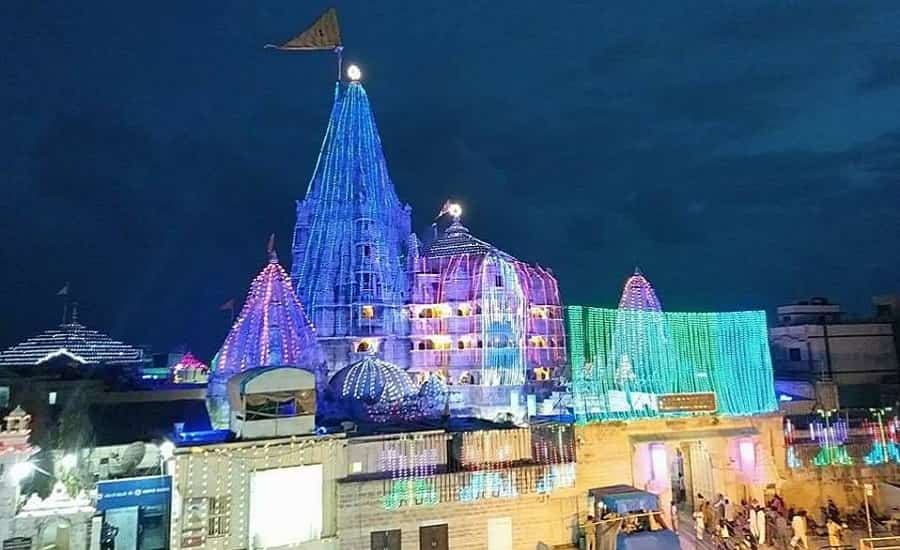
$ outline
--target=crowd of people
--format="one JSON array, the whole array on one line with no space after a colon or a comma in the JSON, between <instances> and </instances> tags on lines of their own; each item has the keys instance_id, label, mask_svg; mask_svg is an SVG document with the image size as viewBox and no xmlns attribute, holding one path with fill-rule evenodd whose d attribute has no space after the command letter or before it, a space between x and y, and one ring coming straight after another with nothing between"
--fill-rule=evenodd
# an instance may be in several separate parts
<instances>
[{"instance_id":1,"label":"crowd of people","mask_svg":"<svg viewBox=\"0 0 900 550\"><path fill-rule=\"evenodd\" d=\"M763 506L755 498L749 502L743 500L736 504L719 493L712 501L698 493L693 514L696 537L701 540L708 536L724 547L735 546L729 543L735 538L746 542L754 549L769 544L780 550L797 549L810 550L809 537L810 531L820 526L802 509L787 508L782 497L776 494ZM846 526L841 521L839 511L833 500L829 499L824 511L824 534L827 534L829 546L840 546ZM675 504L673 501L673 517L677 517Z\"/></svg>"}]
</instances>

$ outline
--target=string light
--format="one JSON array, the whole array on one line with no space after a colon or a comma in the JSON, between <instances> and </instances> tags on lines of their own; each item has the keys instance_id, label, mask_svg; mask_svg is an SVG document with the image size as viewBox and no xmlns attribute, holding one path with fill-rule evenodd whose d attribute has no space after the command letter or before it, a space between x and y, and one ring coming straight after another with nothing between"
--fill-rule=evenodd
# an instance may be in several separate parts
<instances>
[{"instance_id":1,"label":"string light","mask_svg":"<svg viewBox=\"0 0 900 550\"><path fill-rule=\"evenodd\" d=\"M658 416L657 401L660 395L715 392L719 414L744 415L777 410L765 314L760 311L717 313L677 313L660 311L658 299L644 276L638 272L627 282L618 310L578 306L565 307L569 356L573 372L573 399L577 421L581 423L609 419L624 419Z\"/></svg>"},{"instance_id":2,"label":"string light","mask_svg":"<svg viewBox=\"0 0 900 550\"><path fill-rule=\"evenodd\" d=\"M472 235L452 210L453 204L444 207L452 214L453 222L420 253L417 241L410 246L414 276L410 310L410 337L412 341L412 370L422 373L449 373L453 382L493 386L523 384L528 368L553 370L565 362L565 343L557 281L550 272L540 267L526 264ZM468 403L477 406L486 403Z\"/></svg>"},{"instance_id":3,"label":"string light","mask_svg":"<svg viewBox=\"0 0 900 550\"><path fill-rule=\"evenodd\" d=\"M294 366L308 369L316 373L319 380L323 378L324 355L316 339L315 331L293 289L289 277L279 263L274 251L270 251L270 261L253 281L243 307L212 364L208 389L208 399L211 420L216 428L227 428L229 419L226 388L228 379L247 370L267 366Z\"/></svg>"},{"instance_id":4,"label":"string light","mask_svg":"<svg viewBox=\"0 0 900 550\"><path fill-rule=\"evenodd\" d=\"M380 337L379 354L404 369L408 364L407 327L403 313L408 284L405 255L411 230L410 210L399 201L389 174L379 134L367 95L361 82L337 83L332 111L318 160L304 199L298 202L293 247L292 279L301 302L305 304L329 357L342 357L332 367L335 371L352 361L353 344L361 337Z\"/></svg>"}]
</instances>

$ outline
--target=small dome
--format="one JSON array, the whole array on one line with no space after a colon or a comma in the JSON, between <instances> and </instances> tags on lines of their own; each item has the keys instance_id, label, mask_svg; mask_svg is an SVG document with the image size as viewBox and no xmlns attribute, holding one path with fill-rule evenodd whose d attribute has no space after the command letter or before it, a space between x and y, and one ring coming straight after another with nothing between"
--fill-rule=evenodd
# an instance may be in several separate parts
<instances>
[{"instance_id":1,"label":"small dome","mask_svg":"<svg viewBox=\"0 0 900 550\"><path fill-rule=\"evenodd\" d=\"M448 391L448 386L441 377L434 374L431 374L422 384L419 390L419 395L424 398L440 398L446 395Z\"/></svg>"},{"instance_id":2,"label":"small dome","mask_svg":"<svg viewBox=\"0 0 900 550\"><path fill-rule=\"evenodd\" d=\"M373 355L369 355L364 358L338 371L332 378L330 384L334 392L342 399L349 399L361 401L367 404L373 404L399 401L417 394L417 389L409 375L400 367L379 359Z\"/></svg>"}]
</instances>

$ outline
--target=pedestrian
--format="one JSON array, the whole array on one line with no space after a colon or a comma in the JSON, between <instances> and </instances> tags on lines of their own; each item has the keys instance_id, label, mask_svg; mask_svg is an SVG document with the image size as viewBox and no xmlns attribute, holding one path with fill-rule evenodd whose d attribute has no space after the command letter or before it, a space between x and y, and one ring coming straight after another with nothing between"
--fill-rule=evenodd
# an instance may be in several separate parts
<instances>
[{"instance_id":1,"label":"pedestrian","mask_svg":"<svg viewBox=\"0 0 900 550\"><path fill-rule=\"evenodd\" d=\"M672 528L673 532L678 533L678 510L676 501L672 499L670 507L671 520Z\"/></svg>"},{"instance_id":2,"label":"pedestrian","mask_svg":"<svg viewBox=\"0 0 900 550\"><path fill-rule=\"evenodd\" d=\"M594 519L594 516L588 515L584 528L584 532L586 543L586 550L595 550L596 546L597 530L597 526Z\"/></svg>"},{"instance_id":3,"label":"pedestrian","mask_svg":"<svg viewBox=\"0 0 900 550\"><path fill-rule=\"evenodd\" d=\"M702 541L704 536L705 527L704 522L704 515L702 509L697 509L693 514L695 525L696 536L698 540Z\"/></svg>"},{"instance_id":4,"label":"pedestrian","mask_svg":"<svg viewBox=\"0 0 900 550\"><path fill-rule=\"evenodd\" d=\"M710 502L706 501L703 507L704 524L710 533L714 533L717 527L717 523L715 520L715 514L713 510L713 507Z\"/></svg>"},{"instance_id":5,"label":"pedestrian","mask_svg":"<svg viewBox=\"0 0 900 550\"><path fill-rule=\"evenodd\" d=\"M722 494L720 493L716 495L716 500L713 506L713 508L716 522L717 526L720 520L724 519L724 512L725 500Z\"/></svg>"},{"instance_id":6,"label":"pedestrian","mask_svg":"<svg viewBox=\"0 0 900 550\"><path fill-rule=\"evenodd\" d=\"M787 549L790 539L788 522L785 516L781 514L776 514L774 529L775 533L774 540L777 546L783 550Z\"/></svg>"},{"instance_id":7,"label":"pedestrian","mask_svg":"<svg viewBox=\"0 0 900 550\"><path fill-rule=\"evenodd\" d=\"M793 532L793 536L790 543L792 547L801 547L805 550L809 550L807 530L808 526L806 510L801 510L792 518L791 525Z\"/></svg>"},{"instance_id":8,"label":"pedestrian","mask_svg":"<svg viewBox=\"0 0 900 550\"><path fill-rule=\"evenodd\" d=\"M827 518L834 519L835 523L840 521L840 514L838 508L834 502L832 498L827 498Z\"/></svg>"},{"instance_id":9,"label":"pedestrian","mask_svg":"<svg viewBox=\"0 0 900 550\"><path fill-rule=\"evenodd\" d=\"M729 499L725 499L724 512L724 518L727 523L733 526L736 518L736 507Z\"/></svg>"},{"instance_id":10,"label":"pedestrian","mask_svg":"<svg viewBox=\"0 0 900 550\"><path fill-rule=\"evenodd\" d=\"M756 530L758 538L758 544L761 546L765 544L767 532L766 517L765 510L761 507L756 505L753 518L756 524Z\"/></svg>"},{"instance_id":11,"label":"pedestrian","mask_svg":"<svg viewBox=\"0 0 900 550\"><path fill-rule=\"evenodd\" d=\"M833 518L829 518L827 521L826 526L828 537L830 547L831 546L837 547L841 545L841 542L843 530L842 526Z\"/></svg>"},{"instance_id":12,"label":"pedestrian","mask_svg":"<svg viewBox=\"0 0 900 550\"><path fill-rule=\"evenodd\" d=\"M784 501L781 496L776 493L772 497L770 505L777 514L781 515L785 515L785 505Z\"/></svg>"}]
</instances>

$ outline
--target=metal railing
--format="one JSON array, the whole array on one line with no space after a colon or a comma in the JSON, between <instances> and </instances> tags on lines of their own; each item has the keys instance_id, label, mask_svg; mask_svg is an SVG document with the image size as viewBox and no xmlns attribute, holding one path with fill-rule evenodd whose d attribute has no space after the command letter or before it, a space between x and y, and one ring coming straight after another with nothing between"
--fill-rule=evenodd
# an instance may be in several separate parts
<instances>
[{"instance_id":1,"label":"metal railing","mask_svg":"<svg viewBox=\"0 0 900 550\"><path fill-rule=\"evenodd\" d=\"M859 550L900 550L900 536L889 536L887 537L873 537L860 539L859 544Z\"/></svg>"}]
</instances>

